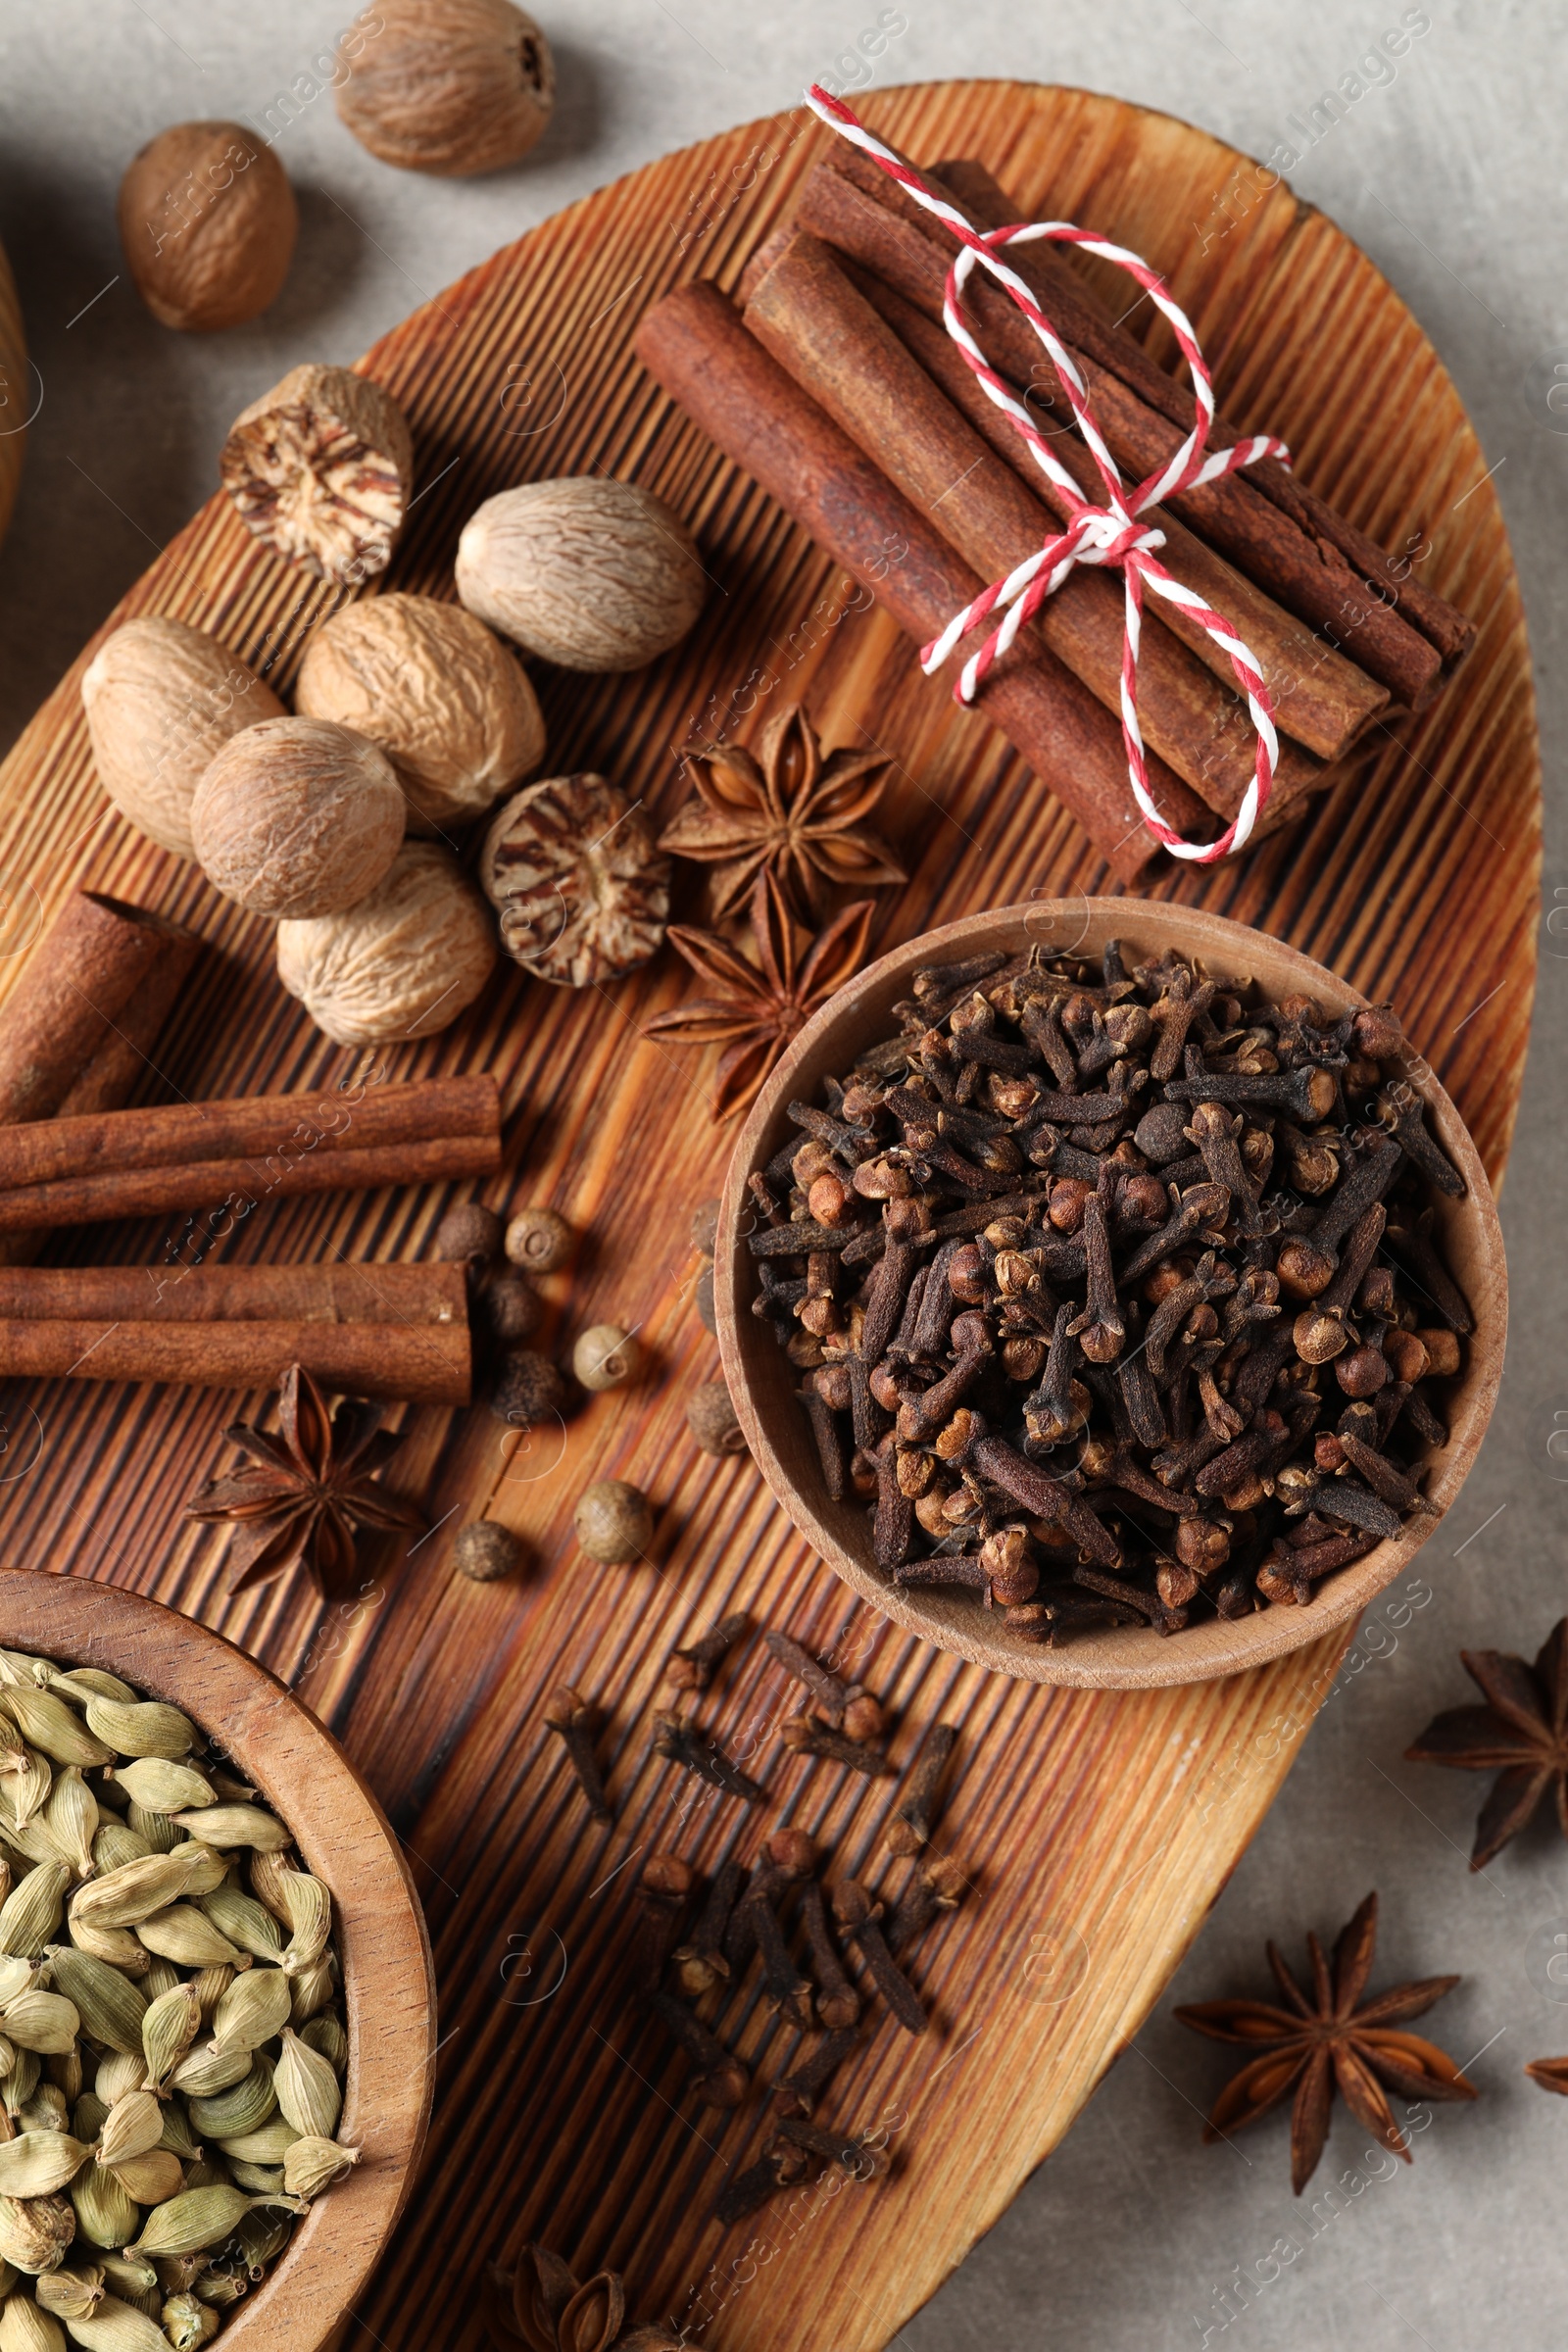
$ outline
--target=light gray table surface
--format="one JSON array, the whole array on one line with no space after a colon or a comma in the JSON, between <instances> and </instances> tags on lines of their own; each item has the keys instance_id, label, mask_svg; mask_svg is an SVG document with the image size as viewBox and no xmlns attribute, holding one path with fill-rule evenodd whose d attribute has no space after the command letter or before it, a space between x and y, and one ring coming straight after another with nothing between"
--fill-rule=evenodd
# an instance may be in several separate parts
<instances>
[{"instance_id":1,"label":"light gray table surface","mask_svg":"<svg viewBox=\"0 0 1568 2352\"><path fill-rule=\"evenodd\" d=\"M1546 774L1545 919L1525 1101L1502 1206L1513 1283L1513 1341L1498 1412L1461 1502L1419 1563L1430 1596L1418 1610L1383 1603L1360 1672L1342 1684L1167 1996L1063 2145L899 2342L908 2352L1291 2347L1559 2352L1567 2278L1568 2107L1525 2081L1524 2061L1568 2049L1568 1988L1545 1974L1553 1935L1568 1932L1568 1844L1544 1822L1478 1878L1465 1865L1481 1781L1403 1764L1402 1749L1435 1710L1468 1698L1460 1646L1537 1647L1568 1601L1568 1397L1563 1246L1568 909L1562 766L1567 687L1559 671L1568 563L1568 416L1553 419L1529 380L1533 365L1568 355L1561 121L1568 91L1562 6L1375 0L903 0L907 25L873 68L877 83L977 74L1073 82L1172 111L1265 158L1283 143L1300 155L1288 176L1369 252L1423 321L1474 416L1513 537L1534 641ZM541 17L559 58L561 100L548 140L524 167L478 182L428 180L383 168L347 136L326 94L303 105L276 141L301 200L300 253L284 295L262 319L220 337L184 338L157 327L126 283L114 224L115 190L130 154L167 122L220 115L259 122L332 42L347 0L0 0L0 232L15 267L42 392L16 519L0 555L0 736L8 744L119 596L211 490L226 422L244 402L302 358L349 360L428 294L578 194L688 141L791 102L883 14L877 1L587 0ZM1465 1980L1427 2024L1484 2090L1475 2106L1438 2108L1409 2168L1367 2162L1368 2137L1340 2109L1312 2199L1293 2200L1282 2114L1226 2146L1202 2147L1198 2129L1230 2058L1171 2022L1172 2002L1267 1989L1262 1939L1334 1932L1372 1886L1385 1908L1377 1982L1458 1969ZM1360 65L1386 30L1423 24L1391 81ZM1291 123L1349 78L1362 90L1311 143Z\"/></svg>"}]
</instances>

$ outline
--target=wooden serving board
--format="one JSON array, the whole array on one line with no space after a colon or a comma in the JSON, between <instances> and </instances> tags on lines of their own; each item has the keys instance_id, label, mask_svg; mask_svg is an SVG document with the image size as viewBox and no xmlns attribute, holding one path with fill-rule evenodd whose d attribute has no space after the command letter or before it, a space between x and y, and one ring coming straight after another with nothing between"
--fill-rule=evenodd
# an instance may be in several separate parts
<instances>
[{"instance_id":1,"label":"wooden serving board","mask_svg":"<svg viewBox=\"0 0 1568 2352\"><path fill-rule=\"evenodd\" d=\"M7 1392L10 1482L0 1488L0 1556L136 1586L220 1628L299 1687L345 1742L406 1839L431 1920L445 2037L427 2172L353 2335L387 2352L478 2344L481 2267L530 2236L627 2274L636 2316L685 2321L703 2343L864 2352L892 2338L1048 2152L1159 1992L1278 1787L1342 1654L1338 1634L1247 1678L1149 1693L1054 1690L993 1677L886 1627L808 1555L745 1460L714 1463L688 1442L683 1400L718 1360L691 1306L690 1210L718 1190L728 1139L710 1125L701 1060L642 1041L641 1023L684 993L685 971L668 956L630 984L572 996L508 976L447 1036L378 1057L392 1077L491 1067L505 1090L509 1198L554 1201L586 1236L575 1274L552 1282L564 1333L607 1317L641 1328L651 1376L523 1447L484 1413L410 1412L401 1483L428 1494L435 1536L367 1559L361 1602L325 1616L299 1580L229 1601L217 1536L182 1523L181 1501L220 1459L231 1397L63 1385ZM917 157L980 155L1033 213L1074 216L1150 254L1194 315L1230 415L1285 432L1304 475L1478 617L1481 643L1458 687L1405 734L1376 737L1357 776L1250 857L1208 873L1161 871L1153 891L1265 926L1397 1008L1467 1117L1494 1182L1507 1152L1530 1014L1540 806L1531 682L1518 592L1485 463L1446 375L1405 308L1342 233L1215 140L1171 120L1080 92L990 82L909 87L868 101L870 120ZM824 137L803 113L741 128L660 163L547 222L387 335L365 363L411 414L421 492L388 585L448 595L457 530L480 498L520 479L600 469L655 488L696 526L714 586L692 640L646 675L542 680L555 767L604 769L665 814L685 797L680 747L722 724L743 734L787 697L806 698L831 741L884 743L900 762L885 817L913 877L880 918L885 942L984 906L1102 889L1102 868L999 738L917 677L908 646L646 381L629 351L640 309L693 272L732 284ZM823 2110L834 2127L886 2127L896 2162L881 2186L796 2201L725 2235L705 2218L716 2187L758 2145L760 2105L715 2119L632 2000L629 1889L647 1849L669 1846L708 1868L788 1814L877 1879L885 1796L784 1754L769 1728L789 1693L758 1642L705 1698L701 1718L768 1784L766 1818L707 1801L650 1754L650 1715L667 1649L732 1607L848 1658L893 1707L901 1763L938 1712L963 1728L942 1837L973 1882L969 1902L919 1953L936 2028L916 2042L885 2022ZM200 1097L330 1084L353 1066L275 986L266 931L122 825L95 789L78 707L79 662L29 727L0 776L0 884L12 903L11 953L76 882L107 886L194 923L212 944L206 976L161 1048L147 1092ZM112 616L162 610L208 626L289 687L303 639L332 598L262 552L215 498ZM416 1254L447 1201L441 1192L297 1200L257 1211L223 1247L232 1257ZM631 1477L655 1497L659 1529L647 1567L594 1570L571 1545L573 1499L598 1475ZM592 1829L539 1717L544 1692L564 1680L604 1697L614 1830ZM518 1583L473 1587L450 1568L454 1526L488 1508L527 1537L532 1562ZM174 1221L89 1236L80 1254L157 1261L192 1244ZM772 2077L789 2054L748 1987L722 2027ZM1191 223L1235 222L1204 254Z\"/></svg>"}]
</instances>

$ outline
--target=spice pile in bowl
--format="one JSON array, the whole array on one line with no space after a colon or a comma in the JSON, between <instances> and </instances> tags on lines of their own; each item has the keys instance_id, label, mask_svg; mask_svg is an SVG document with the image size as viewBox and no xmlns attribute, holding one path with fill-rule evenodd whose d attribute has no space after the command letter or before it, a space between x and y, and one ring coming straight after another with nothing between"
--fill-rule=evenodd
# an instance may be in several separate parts
<instances>
[{"instance_id":1,"label":"spice pile in bowl","mask_svg":"<svg viewBox=\"0 0 1568 2352\"><path fill-rule=\"evenodd\" d=\"M1402 1071L1403 1036L1388 1008L1364 1007L1332 1021L1304 995L1266 1004L1171 950L1130 968L1113 941L1099 964L994 953L916 972L895 1035L867 1050L817 1105L789 1104L798 1136L750 1181L760 1215L749 1239L762 1288L753 1303L797 1366L829 1497L867 1499L877 1567L898 1585L965 1587L1018 1638L1054 1645L1079 1627L1145 1623L1169 1636L1197 1620L1309 1602L1318 1584L1431 1508L1420 1492L1424 1459L1446 1443L1443 1384L1458 1372L1472 1314L1431 1239L1433 1195L1465 1193Z\"/></svg>"},{"instance_id":2,"label":"spice pile in bowl","mask_svg":"<svg viewBox=\"0 0 1568 2352\"><path fill-rule=\"evenodd\" d=\"M357 2160L336 2138L348 2052L328 1887L291 1861L289 1829L226 1769L185 1715L106 1672L0 1650L0 2340L9 2352L65 2352L66 2335L95 2352L195 2352L286 2248L297 2217Z\"/></svg>"}]
</instances>

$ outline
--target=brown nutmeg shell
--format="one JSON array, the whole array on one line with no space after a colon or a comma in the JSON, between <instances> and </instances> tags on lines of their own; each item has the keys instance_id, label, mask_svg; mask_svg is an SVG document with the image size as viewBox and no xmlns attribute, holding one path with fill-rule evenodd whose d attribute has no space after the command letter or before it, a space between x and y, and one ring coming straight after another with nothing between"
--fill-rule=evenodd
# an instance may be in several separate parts
<instances>
[{"instance_id":1,"label":"brown nutmeg shell","mask_svg":"<svg viewBox=\"0 0 1568 2352\"><path fill-rule=\"evenodd\" d=\"M213 331L240 324L265 311L282 289L293 254L299 219L292 188L275 153L242 125L223 120L172 124L140 150L124 172L118 199L118 226L129 275L147 307L162 324L184 331Z\"/></svg>"},{"instance_id":2,"label":"brown nutmeg shell","mask_svg":"<svg viewBox=\"0 0 1568 2352\"><path fill-rule=\"evenodd\" d=\"M556 80L549 44L535 20L508 0L379 0L371 21L360 19L340 40L336 109L343 123L375 157L396 167L445 176L471 176L514 163L534 146L550 122Z\"/></svg>"}]
</instances>

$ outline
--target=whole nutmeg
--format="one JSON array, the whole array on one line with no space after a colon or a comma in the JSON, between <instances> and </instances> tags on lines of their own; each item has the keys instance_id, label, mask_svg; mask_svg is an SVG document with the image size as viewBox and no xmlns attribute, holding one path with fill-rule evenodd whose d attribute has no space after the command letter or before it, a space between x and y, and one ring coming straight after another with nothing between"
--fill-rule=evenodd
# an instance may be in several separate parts
<instances>
[{"instance_id":1,"label":"whole nutmeg","mask_svg":"<svg viewBox=\"0 0 1568 2352\"><path fill-rule=\"evenodd\" d=\"M687 1418L690 1432L702 1451L719 1456L747 1451L747 1441L739 1423L726 1383L721 1379L699 1386L687 1400Z\"/></svg>"},{"instance_id":2,"label":"whole nutmeg","mask_svg":"<svg viewBox=\"0 0 1568 2352\"><path fill-rule=\"evenodd\" d=\"M122 178L117 222L129 275L147 307L162 324L181 330L216 330L245 322L267 309L281 290L292 259L299 217L290 183L273 150L235 122L208 121L179 123L163 131L137 153Z\"/></svg>"},{"instance_id":3,"label":"whole nutmeg","mask_svg":"<svg viewBox=\"0 0 1568 2352\"><path fill-rule=\"evenodd\" d=\"M360 601L337 612L311 634L295 690L295 706L300 714L337 721L377 744L390 762L406 795L408 830L422 834L471 822L541 763L545 747L544 722L533 688L516 658L475 617L458 606L423 597L395 593Z\"/></svg>"},{"instance_id":4,"label":"whole nutmeg","mask_svg":"<svg viewBox=\"0 0 1568 2352\"><path fill-rule=\"evenodd\" d=\"M231 427L220 457L220 480L247 528L274 552L312 573L340 585L359 585L384 569L405 517L413 483L413 443L408 421L390 394L373 381L342 367L303 363L241 413Z\"/></svg>"},{"instance_id":5,"label":"whole nutmeg","mask_svg":"<svg viewBox=\"0 0 1568 2352\"><path fill-rule=\"evenodd\" d=\"M95 761L104 790L125 816L158 845L184 858L195 858L189 812L197 786L212 760L231 738L263 721L287 716L281 702L241 659L205 632L169 616L149 615L126 622L104 642L82 678L81 694Z\"/></svg>"},{"instance_id":6,"label":"whole nutmeg","mask_svg":"<svg viewBox=\"0 0 1568 2352\"><path fill-rule=\"evenodd\" d=\"M505 1356L492 1386L490 1400L495 1417L513 1426L529 1426L562 1414L566 1400L565 1383L557 1367L546 1356L526 1348L514 1348Z\"/></svg>"},{"instance_id":7,"label":"whole nutmeg","mask_svg":"<svg viewBox=\"0 0 1568 2352\"><path fill-rule=\"evenodd\" d=\"M197 859L217 889L248 910L276 919L307 919L350 907L374 890L393 864L404 835L404 799L389 764L373 744L331 722L284 716L245 729L220 749L201 778L190 807L191 836Z\"/></svg>"},{"instance_id":8,"label":"whole nutmeg","mask_svg":"<svg viewBox=\"0 0 1568 2352\"><path fill-rule=\"evenodd\" d=\"M472 1279L477 1280L500 1250L504 1232L503 1222L496 1211L478 1202L466 1202L449 1209L438 1224L433 1240L434 1254L443 1261L466 1263Z\"/></svg>"},{"instance_id":9,"label":"whole nutmeg","mask_svg":"<svg viewBox=\"0 0 1568 2352\"><path fill-rule=\"evenodd\" d=\"M610 1323L593 1326L578 1337L573 1348L572 1371L582 1388L595 1393L616 1388L635 1378L641 1365L642 1351L636 1339L617 1326Z\"/></svg>"},{"instance_id":10,"label":"whole nutmeg","mask_svg":"<svg viewBox=\"0 0 1568 2352\"><path fill-rule=\"evenodd\" d=\"M507 0L378 0L340 41L336 104L341 122L375 157L397 167L449 176L471 176L516 162L534 146L551 121L555 90L553 60L545 36L532 18Z\"/></svg>"},{"instance_id":11,"label":"whole nutmeg","mask_svg":"<svg viewBox=\"0 0 1568 2352\"><path fill-rule=\"evenodd\" d=\"M561 1213L547 1207L529 1206L515 1212L507 1223L504 1248L509 1260L532 1274L548 1274L559 1270L569 1262L575 1244L571 1227Z\"/></svg>"},{"instance_id":12,"label":"whole nutmeg","mask_svg":"<svg viewBox=\"0 0 1568 2352\"><path fill-rule=\"evenodd\" d=\"M593 475L548 480L509 489L484 502L465 527L459 543L455 571L460 599L483 620L535 655L567 668L598 673L641 668L685 637L701 611L706 581L695 543L684 524L660 499L636 486Z\"/></svg>"},{"instance_id":13,"label":"whole nutmeg","mask_svg":"<svg viewBox=\"0 0 1568 2352\"><path fill-rule=\"evenodd\" d=\"M491 1276L478 1291L474 1308L481 1327L493 1342L504 1348L518 1347L533 1336L543 1320L544 1302L524 1275L511 1271Z\"/></svg>"},{"instance_id":14,"label":"whole nutmeg","mask_svg":"<svg viewBox=\"0 0 1568 2352\"><path fill-rule=\"evenodd\" d=\"M502 947L522 968L556 986L586 987L619 978L647 963L662 943L668 909L669 859L659 852L646 814L620 788L592 773L545 779L516 793L497 811L486 836L478 872L483 889L499 910Z\"/></svg>"},{"instance_id":15,"label":"whole nutmeg","mask_svg":"<svg viewBox=\"0 0 1568 2352\"><path fill-rule=\"evenodd\" d=\"M466 1526L458 1533L453 1549L454 1562L460 1572L474 1581L483 1582L495 1581L514 1573L523 1556L523 1545L514 1532L495 1521L479 1520Z\"/></svg>"},{"instance_id":16,"label":"whole nutmeg","mask_svg":"<svg viewBox=\"0 0 1568 2352\"><path fill-rule=\"evenodd\" d=\"M646 1556L654 1532L653 1512L646 1496L634 1486L621 1480L603 1480L589 1487L579 1498L574 1514L574 1527L578 1543L593 1560L606 1565L626 1565Z\"/></svg>"},{"instance_id":17,"label":"whole nutmeg","mask_svg":"<svg viewBox=\"0 0 1568 2352\"><path fill-rule=\"evenodd\" d=\"M282 987L302 1001L318 1026L338 1043L356 1045L433 1034L449 1026L481 991L498 958L486 908L450 851L433 842L406 841L380 886L349 909L309 920L284 920L277 928L277 968Z\"/></svg>"}]
</instances>

